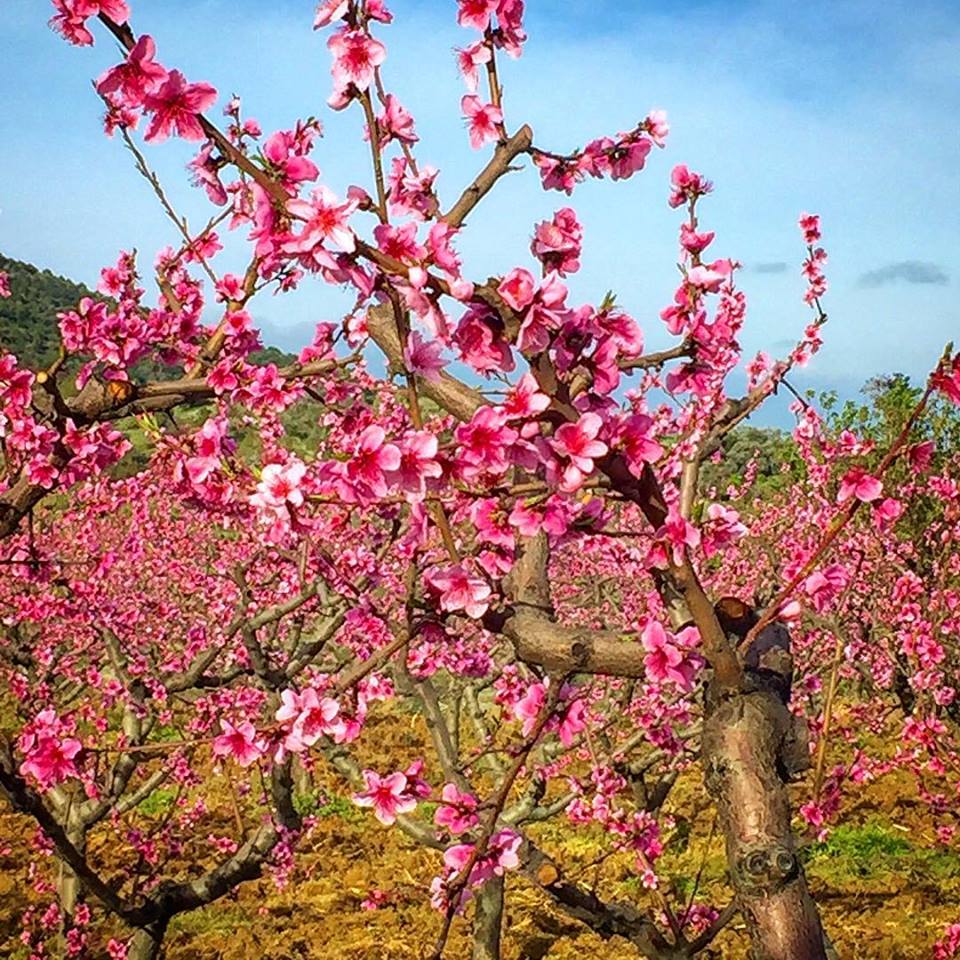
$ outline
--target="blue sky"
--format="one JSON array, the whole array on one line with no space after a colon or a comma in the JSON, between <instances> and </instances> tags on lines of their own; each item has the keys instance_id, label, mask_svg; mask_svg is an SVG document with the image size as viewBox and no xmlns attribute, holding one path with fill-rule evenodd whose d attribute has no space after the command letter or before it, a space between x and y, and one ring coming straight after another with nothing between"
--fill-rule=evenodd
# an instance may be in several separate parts
<instances>
[{"instance_id":1,"label":"blue sky","mask_svg":"<svg viewBox=\"0 0 960 960\"><path fill-rule=\"evenodd\" d=\"M523 59L503 63L508 127L531 122L538 146L565 151L597 135L628 129L653 106L667 110L673 128L666 151L654 153L646 170L625 183L589 182L571 199L587 230L582 272L570 283L575 301L599 300L609 288L642 324L652 348L667 342L657 315L675 287L677 214L665 205L670 167L683 161L714 180L717 192L702 206L702 226L717 230L716 255L733 256L747 265L740 281L750 301L744 348L784 354L807 319L798 269L803 252L795 222L802 209L821 213L830 262L826 347L794 385L854 392L869 375L898 369L921 378L950 337L960 340L956 256L960 212L960 2L733 2L643 3L588 0L527 0L530 39ZM5 0L5 26L0 42L0 251L91 284L121 248L137 247L147 262L175 236L119 140L106 139L100 131L100 104L89 82L117 59L116 46L100 32L95 48L70 48L47 28L48 9L43 0ZM311 32L312 2L227 0L132 0L134 29L155 36L160 62L216 86L223 102L234 91L269 133L311 113L322 118L327 132L314 154L325 182L341 195L351 182L370 186L369 164L356 111L334 114L324 105L331 86L325 35ZM392 0L395 23L378 31L388 48L385 81L416 117L422 141L418 156L440 168L439 190L446 207L486 159L469 148L457 105L463 92L450 51L472 37L457 27L453 0ZM459 244L472 277L482 278L528 260L532 225L569 201L560 193L540 191L535 173L513 173L474 214ZM337 320L350 298L317 280L293 295L254 302L267 341L292 349L308 341L317 320ZM145 149L179 210L199 227L209 208L183 172L191 146L175 142ZM240 264L240 238L225 250L223 269ZM786 401L765 416L780 421Z\"/></svg>"}]
</instances>

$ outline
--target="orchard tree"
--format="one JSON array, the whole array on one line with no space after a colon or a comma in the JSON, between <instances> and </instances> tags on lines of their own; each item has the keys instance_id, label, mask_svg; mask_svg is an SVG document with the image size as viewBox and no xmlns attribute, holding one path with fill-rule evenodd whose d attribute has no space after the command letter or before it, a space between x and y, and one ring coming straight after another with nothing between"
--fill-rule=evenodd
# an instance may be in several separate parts
<instances>
[{"instance_id":1,"label":"orchard tree","mask_svg":"<svg viewBox=\"0 0 960 960\"><path fill-rule=\"evenodd\" d=\"M809 321L788 357L749 359L745 394L728 393L746 313L736 259L710 254L716 237L699 220L711 182L681 164L672 168L666 199L678 212L680 276L673 300L659 315L676 345L650 353L639 324L609 296L595 304L571 304L565 282L590 252L575 210L565 205L540 224L505 224L504 235L529 238L529 259L483 281L470 277L455 248L472 210L527 158L544 188L570 195L586 177L622 180L640 172L669 135L663 112L565 153L546 148L528 125L509 125L497 58L522 54L523 0L460 0L462 109L471 146L488 154L473 182L444 203L409 112L387 86L385 42L392 16L382 0L325 0L314 17L332 56L331 109L360 112L371 170L339 197L321 179L314 152L323 129L315 118L266 134L233 96L214 123L217 90L162 64L154 38L135 34L125 0L56 0L52 24L71 44L90 45L99 31L119 41L124 58L96 80L108 133L123 138L178 234L153 262L158 295L149 297L135 254L124 252L101 272L100 294L58 315L61 350L51 367L35 372L0 354L0 390L3 670L11 716L0 751L0 789L36 825L33 885L49 905L24 917L23 938L34 954L158 956L171 918L210 903L264 872L295 883L296 849L312 827L303 789L322 765L348 782L356 802L436 852L437 959L459 914L471 913L474 958L499 957L505 875L518 870L569 914L606 937L624 936L642 957L676 960L704 951L736 914L743 917L756 958L814 960L832 952L804 878L787 786L814 763L813 792L799 812L816 831L828 829L844 787L897 765L956 784L955 714L959 523L957 464L918 433L934 394L960 404L960 359L948 348L882 447L851 429L836 431L800 400L784 492L755 498L756 467L724 491L701 481L701 465L722 455L722 442L820 348L826 286L819 217L800 216ZM680 772L699 761L726 846L733 897L727 905L683 900L657 870L670 822L664 806ZM320 282L351 290L355 303L340 324L318 323L313 341L289 367L250 361L261 342L249 311L253 298ZM646 893L642 904L610 903L577 882L538 839L538 824L553 818L602 827L610 851L629 851ZM841 732L833 709L841 682L855 690L864 723L891 697L904 714L905 749L892 762L861 756L827 771L824 749ZM365 765L364 722L383 700L415 704L432 742L389 770ZM189 169L214 209L198 232L174 210L147 159L150 148L173 136L200 144ZM221 229L248 238L247 268L237 275L218 269ZM121 481L111 471L131 450L131 436L151 443L149 467ZM214 783L230 795L236 824L226 834L205 801ZM295 411L316 421L309 450L285 434ZM922 500L934 520L908 539L898 526ZM171 368L171 378L143 383L132 370L145 359ZM142 807L160 788L172 789L170 809L152 820Z\"/></svg>"}]
</instances>

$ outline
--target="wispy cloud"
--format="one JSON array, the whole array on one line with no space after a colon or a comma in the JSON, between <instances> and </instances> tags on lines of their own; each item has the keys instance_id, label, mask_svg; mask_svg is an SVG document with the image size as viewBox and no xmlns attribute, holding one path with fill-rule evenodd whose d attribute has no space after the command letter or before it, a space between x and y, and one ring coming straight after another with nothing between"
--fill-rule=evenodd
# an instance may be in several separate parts
<instances>
[{"instance_id":1,"label":"wispy cloud","mask_svg":"<svg viewBox=\"0 0 960 960\"><path fill-rule=\"evenodd\" d=\"M949 276L936 262L908 260L888 264L862 274L859 279L859 285L865 287L877 287L900 282L917 285L945 285L949 283Z\"/></svg>"},{"instance_id":2,"label":"wispy cloud","mask_svg":"<svg viewBox=\"0 0 960 960\"><path fill-rule=\"evenodd\" d=\"M780 261L775 261L771 262L762 262L754 264L747 264L747 268L753 272L764 274L778 274L786 272L789 266L788 262Z\"/></svg>"}]
</instances>

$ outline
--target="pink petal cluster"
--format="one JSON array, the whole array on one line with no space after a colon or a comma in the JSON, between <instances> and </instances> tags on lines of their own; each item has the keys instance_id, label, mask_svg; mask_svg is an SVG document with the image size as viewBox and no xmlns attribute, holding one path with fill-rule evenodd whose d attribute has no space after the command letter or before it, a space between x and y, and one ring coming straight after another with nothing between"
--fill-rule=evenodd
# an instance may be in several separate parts
<instances>
[{"instance_id":1,"label":"pink petal cluster","mask_svg":"<svg viewBox=\"0 0 960 960\"><path fill-rule=\"evenodd\" d=\"M434 818L437 826L446 828L452 835L456 836L466 832L479 824L479 818L476 812L478 805L476 797L467 792L461 792L454 783L446 783L441 792L442 801L438 806Z\"/></svg>"},{"instance_id":2,"label":"pink petal cluster","mask_svg":"<svg viewBox=\"0 0 960 960\"><path fill-rule=\"evenodd\" d=\"M857 466L852 468L842 477L837 498L837 502L842 504L853 498L863 502L870 502L878 499L882 493L882 482L868 473L864 467Z\"/></svg>"},{"instance_id":3,"label":"pink petal cluster","mask_svg":"<svg viewBox=\"0 0 960 960\"><path fill-rule=\"evenodd\" d=\"M470 571L463 563L439 568L433 568L426 573L424 579L428 586L439 594L441 609L448 612L456 612L463 611L469 618L480 619L489 608L493 590L486 581Z\"/></svg>"},{"instance_id":4,"label":"pink petal cluster","mask_svg":"<svg viewBox=\"0 0 960 960\"><path fill-rule=\"evenodd\" d=\"M668 633L658 621L650 620L643 629L641 636L642 645L648 652L644 659L648 677L657 683L672 682L682 690L686 691L691 688L697 662L690 658L683 648L692 638L687 635L689 630L696 634L695 628L687 628L676 636Z\"/></svg>"},{"instance_id":5,"label":"pink petal cluster","mask_svg":"<svg viewBox=\"0 0 960 960\"><path fill-rule=\"evenodd\" d=\"M334 81L334 92L331 99L331 105L338 107L345 106L349 99L349 88L364 92L373 81L376 68L382 64L386 58L386 47L364 30L345 26L330 36L327 45L333 56L332 73Z\"/></svg>"},{"instance_id":6,"label":"pink petal cluster","mask_svg":"<svg viewBox=\"0 0 960 960\"><path fill-rule=\"evenodd\" d=\"M461 99L461 110L467 122L469 137L471 145L474 149L478 149L488 142L495 142L500 139L503 129L503 115L500 108L490 103L484 104L476 94L468 94Z\"/></svg>"},{"instance_id":7,"label":"pink petal cluster","mask_svg":"<svg viewBox=\"0 0 960 960\"><path fill-rule=\"evenodd\" d=\"M257 735L257 731L248 719L236 725L222 718L220 724L222 732L213 741L213 753L216 758L232 758L242 767L250 766L266 753L266 742Z\"/></svg>"},{"instance_id":8,"label":"pink petal cluster","mask_svg":"<svg viewBox=\"0 0 960 960\"><path fill-rule=\"evenodd\" d=\"M332 737L338 742L343 739L346 727L339 715L339 702L329 697L323 697L311 686L299 692L292 689L284 690L281 694L281 706L275 714L285 732L283 749L291 753L300 753L312 746L324 735Z\"/></svg>"},{"instance_id":9,"label":"pink petal cluster","mask_svg":"<svg viewBox=\"0 0 960 960\"><path fill-rule=\"evenodd\" d=\"M417 807L417 797L410 792L412 786L405 773L397 772L382 777L373 770L365 769L362 773L366 789L354 795L354 803L362 807L371 807L377 819L384 825L392 825L399 815L412 812Z\"/></svg>"},{"instance_id":10,"label":"pink petal cluster","mask_svg":"<svg viewBox=\"0 0 960 960\"><path fill-rule=\"evenodd\" d=\"M102 14L118 24L124 24L128 21L130 13L126 0L53 0L53 5L57 11L49 24L63 35L65 39L76 45L93 45L94 37L86 25L87 20Z\"/></svg>"},{"instance_id":11,"label":"pink petal cluster","mask_svg":"<svg viewBox=\"0 0 960 960\"><path fill-rule=\"evenodd\" d=\"M564 492L572 492L580 488L584 482L594 471L594 460L604 456L608 451L608 445L596 438L604 425L601 417L593 413L584 413L575 424L564 424L558 428L550 442L553 451L565 461L560 468L556 478L559 489Z\"/></svg>"},{"instance_id":12,"label":"pink petal cluster","mask_svg":"<svg viewBox=\"0 0 960 960\"><path fill-rule=\"evenodd\" d=\"M304 502L303 483L307 470L306 465L295 456L291 456L286 463L270 463L263 468L255 493L249 497L249 501L262 517L270 522L288 522L291 511L301 506Z\"/></svg>"},{"instance_id":13,"label":"pink petal cluster","mask_svg":"<svg viewBox=\"0 0 960 960\"><path fill-rule=\"evenodd\" d=\"M19 768L21 774L33 778L43 791L68 779L79 775L75 761L82 748L81 742L67 734L68 727L60 720L52 709L45 709L26 727L19 737L18 746L25 757Z\"/></svg>"},{"instance_id":14,"label":"pink petal cluster","mask_svg":"<svg viewBox=\"0 0 960 960\"><path fill-rule=\"evenodd\" d=\"M566 207L557 211L550 221L542 221L536 225L530 251L543 265L545 271L554 270L562 277L579 270L583 236L582 226L571 208Z\"/></svg>"},{"instance_id":15,"label":"pink petal cluster","mask_svg":"<svg viewBox=\"0 0 960 960\"><path fill-rule=\"evenodd\" d=\"M458 910L463 908L473 891L496 876L503 876L506 871L516 869L520 866L519 851L523 837L509 829L502 829L491 836L485 852L474 861L464 890L455 904ZM448 848L444 854L444 876L435 878L431 886L433 905L438 909L448 909L448 887L453 880L463 873L474 854L475 847L474 843L463 843Z\"/></svg>"},{"instance_id":16,"label":"pink petal cluster","mask_svg":"<svg viewBox=\"0 0 960 960\"><path fill-rule=\"evenodd\" d=\"M188 83L182 73L173 69L154 91L146 93L142 100L145 110L153 115L144 135L145 141L159 143L172 134L191 141L202 141L206 134L200 122L200 114L214 104L217 94L215 88L206 83Z\"/></svg>"}]
</instances>

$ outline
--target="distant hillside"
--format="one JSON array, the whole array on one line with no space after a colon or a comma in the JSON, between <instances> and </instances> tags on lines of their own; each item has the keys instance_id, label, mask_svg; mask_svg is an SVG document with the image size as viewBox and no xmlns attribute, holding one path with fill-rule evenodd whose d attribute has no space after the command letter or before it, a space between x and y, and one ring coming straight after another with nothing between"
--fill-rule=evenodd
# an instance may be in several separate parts
<instances>
[{"instance_id":1,"label":"distant hillside","mask_svg":"<svg viewBox=\"0 0 960 960\"><path fill-rule=\"evenodd\" d=\"M56 313L75 307L81 297L105 298L86 287L28 263L0 255L0 270L9 274L11 298L0 298L0 350L14 353L24 366L37 370L50 365L56 359L59 343ZM295 356L271 346L253 355L253 363L285 365L294 362ZM177 370L143 363L134 370L138 379L164 379L177 375Z\"/></svg>"},{"instance_id":2,"label":"distant hillside","mask_svg":"<svg viewBox=\"0 0 960 960\"><path fill-rule=\"evenodd\" d=\"M56 358L59 344L56 313L74 307L83 296L96 296L88 288L30 264L8 258L0 254L0 270L9 273L11 298L0 298L0 349L14 353L25 366L35 369L49 365Z\"/></svg>"}]
</instances>

